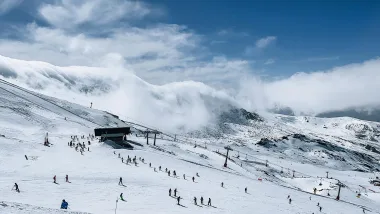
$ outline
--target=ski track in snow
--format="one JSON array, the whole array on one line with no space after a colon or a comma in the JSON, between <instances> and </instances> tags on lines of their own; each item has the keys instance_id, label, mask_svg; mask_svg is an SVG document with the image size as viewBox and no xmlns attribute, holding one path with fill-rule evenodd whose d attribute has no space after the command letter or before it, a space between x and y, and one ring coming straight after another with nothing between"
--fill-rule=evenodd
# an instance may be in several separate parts
<instances>
[{"instance_id":1,"label":"ski track in snow","mask_svg":"<svg viewBox=\"0 0 380 214\"><path fill-rule=\"evenodd\" d=\"M302 122L303 118L294 117L296 121L287 122L279 115L269 116L265 119L272 121L273 125L261 126L257 129L251 127L229 124L238 131L233 135L225 136L229 140L192 139L200 145L207 141L207 150L192 144L157 139L157 147L146 145L146 138L133 136L128 138L143 145L135 150L116 149L95 140L91 141L90 152L86 150L83 155L67 146L71 135L89 135L98 124L105 126L124 126L123 122L104 112L51 98L32 95L12 86L0 83L0 98L2 102L0 109L0 213L115 213L116 198L123 192L126 202L117 201L117 213L203 213L276 214L313 213L347 214L362 213L362 209L356 205L367 207L367 213L380 213L380 194L362 190L362 196L357 199L355 191L359 190L359 185L380 192L380 189L369 184L367 179L374 174L354 171L344 171L324 166L305 163L292 157L293 151L287 153L278 153L249 143L264 136L277 137L300 131L301 125L303 133L312 133L327 139L338 137L346 138L352 132L344 128L346 124L360 121L348 118L328 119L317 119L309 123ZM227 169L222 167L225 157L214 152L218 150L224 154L224 145L235 146ZM138 166L123 164L113 151L125 158L137 156L145 158L145 163L138 162ZM341 201L333 200L337 194L336 178L349 186L341 190ZM169 188L178 190L182 206L176 205L176 200L168 195ZM204 205L197 206L192 203L195 196L199 204L202 195L206 204L211 197L213 207ZM67 201L70 208L67 212L59 209L62 198ZM49 141L54 144L50 147L42 146L46 132L49 132ZM338 127L327 130L320 127L329 123L340 123ZM164 168L177 171L177 177L168 176ZM324 176L327 170L334 179L318 178L316 176ZM19 184L20 193L11 190L15 182ZM318 187L318 196L312 194L312 187ZM123 177L124 186L118 186L119 177ZM243 143L232 144L237 139L246 139ZM255 136L247 137L248 131L257 132ZM53 183L53 175L57 175L58 185ZM321 213L316 205L318 201L323 208ZM67 173L71 183L66 183L64 179ZM296 178L292 178L292 169L296 170ZM292 204L288 202L287 195L292 197ZM69 107L69 112L57 105ZM269 167L265 166L265 160L269 160ZM355 145L348 145L354 148L363 149ZM248 193L244 193L244 187L248 187ZM331 196L327 197L327 187ZM45 99L58 104L53 105ZM24 155L28 156L29 160L25 159ZM162 165L162 171L157 170ZM194 175L195 183L191 180Z\"/></svg>"}]
</instances>

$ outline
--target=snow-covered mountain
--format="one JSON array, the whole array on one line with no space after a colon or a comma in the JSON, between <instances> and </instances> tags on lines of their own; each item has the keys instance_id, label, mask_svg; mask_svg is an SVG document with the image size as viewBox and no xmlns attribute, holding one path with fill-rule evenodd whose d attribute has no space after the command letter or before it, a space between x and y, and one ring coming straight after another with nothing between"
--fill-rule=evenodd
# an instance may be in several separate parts
<instances>
[{"instance_id":1,"label":"snow-covered mountain","mask_svg":"<svg viewBox=\"0 0 380 214\"><path fill-rule=\"evenodd\" d=\"M380 213L380 189L369 182L378 176L380 158L378 145L380 124L346 117L332 118L299 117L249 112L221 99L217 94L215 100L207 99L210 103L221 102L210 111L216 112L212 126L199 126L191 131L180 134L166 133L162 127L172 119L162 120L153 125L167 135L159 135L156 146L146 144L146 139L138 132L146 127L132 123L122 116L91 108L34 92L2 80L0 84L0 193L0 213L62 213L58 209L63 198L69 202L69 212L114 213L118 196L123 192L126 202L118 200L116 213L132 212L137 213L250 213L293 213L319 213L318 202L322 208L322 213L362 213L363 207L366 213ZM133 133L128 139L140 144L134 150L116 149L109 144L90 139L89 151L82 154L67 146L72 135L87 136L97 127L111 127L132 126ZM137 156L144 158L144 163L138 159L138 166L124 164L118 155L124 158ZM176 200L168 195L169 188L177 188L181 206L176 205ZM223 167L226 145L232 148L227 168ZM204 198L207 205L208 198L212 198L212 206L200 205L200 197ZM43 145L45 134L49 133L50 148ZM343 185L339 201L335 201L340 181ZM165 173L165 168L176 171L177 177ZM15 182L19 184L20 193L11 190ZM123 177L124 186L117 185L119 177ZM59 185L51 182L56 174ZM63 178L67 174L71 183L66 183ZM194 205L194 197L197 198L198 205ZM188 102L190 100L181 100L176 103ZM318 191L313 194L314 186ZM86 138L78 142L87 142ZM288 194L293 202L287 199ZM326 171L330 172L326 179ZM199 119L194 115L193 120Z\"/></svg>"}]
</instances>

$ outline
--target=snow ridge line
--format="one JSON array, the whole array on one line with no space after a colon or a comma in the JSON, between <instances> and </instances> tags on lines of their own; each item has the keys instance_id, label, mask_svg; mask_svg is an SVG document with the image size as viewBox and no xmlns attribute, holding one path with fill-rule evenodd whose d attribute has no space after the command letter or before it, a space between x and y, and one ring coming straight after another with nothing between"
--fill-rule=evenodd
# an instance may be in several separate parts
<instances>
[{"instance_id":1,"label":"snow ridge line","mask_svg":"<svg viewBox=\"0 0 380 214\"><path fill-rule=\"evenodd\" d=\"M0 82L2 82L2 83L25 92L41 99L44 100L44 101L56 106L82 119L97 125L103 127L105 127L89 119L83 117L63 107L40 96L39 95L25 89L0 78ZM57 114L57 113L40 105L35 103L24 97L18 95L2 87L0 87L1 88L6 91L16 96L26 100L49 111Z\"/></svg>"}]
</instances>

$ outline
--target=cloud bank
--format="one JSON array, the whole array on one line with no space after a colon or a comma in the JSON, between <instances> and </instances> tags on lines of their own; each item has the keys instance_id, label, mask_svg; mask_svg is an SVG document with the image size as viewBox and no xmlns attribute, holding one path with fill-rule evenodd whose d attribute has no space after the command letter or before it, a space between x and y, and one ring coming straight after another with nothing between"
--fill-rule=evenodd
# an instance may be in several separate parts
<instances>
[{"instance_id":1,"label":"cloud bank","mask_svg":"<svg viewBox=\"0 0 380 214\"><path fill-rule=\"evenodd\" d=\"M373 107L378 108L380 105L380 94L378 93L380 89L380 59L373 59L361 63L351 64L325 71L318 71L310 73L298 73L288 78L269 82L264 82L254 79L244 81L242 85L240 97L246 98L246 103L242 102L246 108L252 109L259 108L269 109L278 106L290 107L298 114L308 114L313 115L329 111L341 110L358 107Z\"/></svg>"}]
</instances>

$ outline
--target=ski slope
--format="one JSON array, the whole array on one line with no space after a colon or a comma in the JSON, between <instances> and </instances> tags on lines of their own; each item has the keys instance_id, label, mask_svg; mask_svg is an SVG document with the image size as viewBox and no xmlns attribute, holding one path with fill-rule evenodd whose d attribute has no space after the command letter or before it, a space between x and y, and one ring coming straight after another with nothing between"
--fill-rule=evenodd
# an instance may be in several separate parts
<instances>
[{"instance_id":1,"label":"ski slope","mask_svg":"<svg viewBox=\"0 0 380 214\"><path fill-rule=\"evenodd\" d=\"M355 191L359 185L380 192L378 187L369 186L368 178L375 175L367 172L345 171L335 169L324 164L310 164L292 156L290 143L286 147L290 149L280 153L252 144L252 140L266 135L273 138L294 131L299 131L301 118L295 117L296 122L285 122L277 115L266 116L267 123L258 127L226 124L239 131L226 135L224 139L179 137L183 141L177 142L161 139L160 135L155 146L146 144L146 139L132 135L128 138L139 143L144 147L136 146L134 150L115 149L105 143L99 143L96 139L91 140L90 151L85 151L83 155L67 145L73 135L86 135L93 134L93 129L100 126L123 126L125 123L109 113L85 107L54 98L48 97L0 82L0 205L0 213L114 213L117 204L117 213L244 213L272 214L319 213L318 202L322 208L321 213L341 214L362 213L362 207L369 213L380 213L380 199L377 193L363 191L361 197L357 199ZM310 123L301 130L306 133L330 135L347 137L350 133L337 127L342 133L335 131L323 132L324 129ZM224 145L229 145L234 148L227 168L222 167L225 157L213 151L219 151L224 154ZM118 156L119 152L122 158L135 157L145 158L145 164L138 160L138 166L124 164ZM337 193L336 178L349 187L341 189L341 201L334 200ZM178 190L178 195L182 198L179 206L176 200L168 195L169 188ZM69 212L63 212L59 209L62 198L69 202ZM43 145L45 134L49 132L49 141L53 144L50 148ZM212 206L200 205L201 195L207 205L208 198L212 198ZM176 171L178 177L168 176L164 168ZM327 170L334 179L321 179L316 176L324 176ZM11 190L15 182L19 184L20 193ZM344 127L347 119L337 119L337 123ZM314 186L321 190L315 195L311 193ZM120 194L124 193L125 201L116 200ZM119 177L123 178L124 186L118 185ZM199 207L193 203L193 197L197 197ZM71 183L66 183L64 178L67 173ZM295 179L287 169L296 171ZM326 188L331 188L329 198L326 194ZM53 175L56 175L58 184L53 183ZM334 119L322 120L320 125ZM293 201L289 205L288 194ZM265 160L269 160L269 165L265 166ZM206 142L207 149L201 147ZM246 186L249 193L243 192ZM160 165L163 171L157 170ZM357 145L349 145L355 149ZM29 156L27 161L23 155ZM86 138L79 141L87 142ZM286 155L290 158L280 158ZM284 167L284 173L279 171Z\"/></svg>"}]
</instances>

